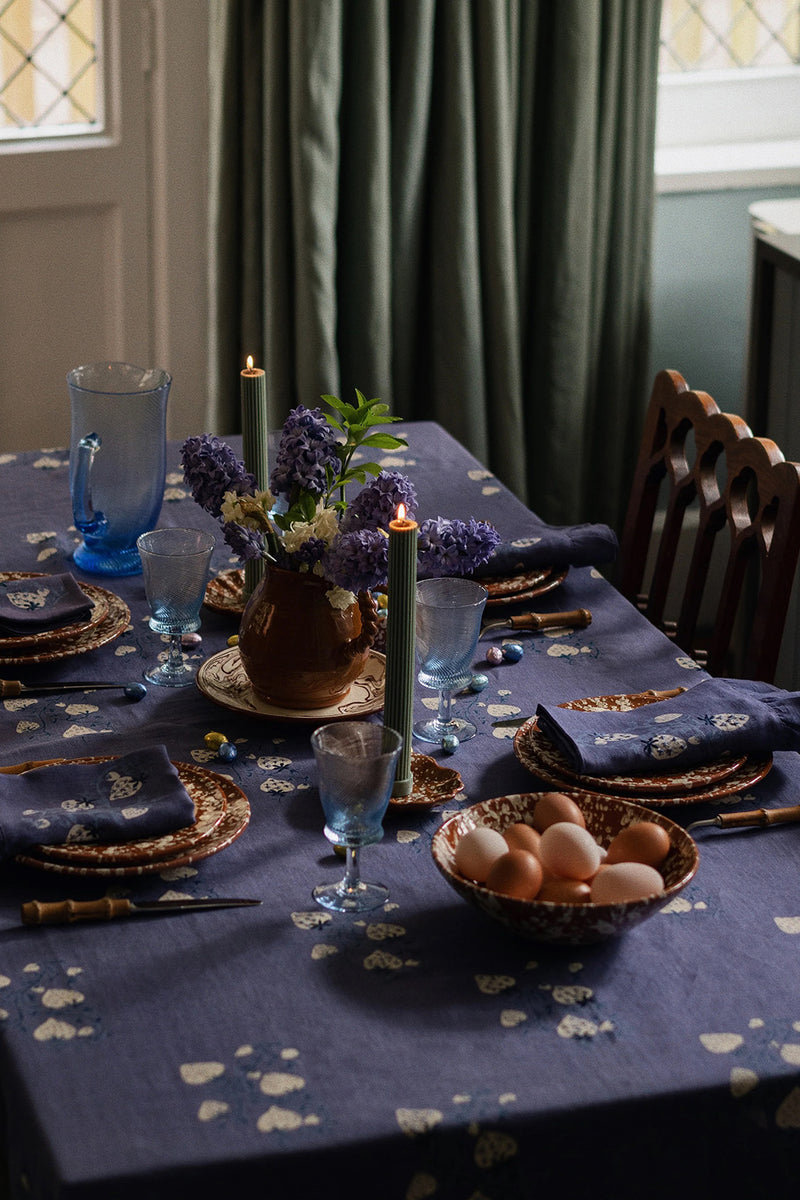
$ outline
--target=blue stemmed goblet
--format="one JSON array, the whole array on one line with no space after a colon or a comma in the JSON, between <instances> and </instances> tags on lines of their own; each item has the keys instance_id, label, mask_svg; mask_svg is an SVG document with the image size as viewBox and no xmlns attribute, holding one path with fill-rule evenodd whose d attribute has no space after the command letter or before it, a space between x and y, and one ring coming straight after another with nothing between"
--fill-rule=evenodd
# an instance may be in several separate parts
<instances>
[{"instance_id":1,"label":"blue stemmed goblet","mask_svg":"<svg viewBox=\"0 0 800 1200\"><path fill-rule=\"evenodd\" d=\"M149 624L153 631L170 636L167 658L159 667L146 671L143 677L153 684L172 687L187 686L195 680L195 668L184 660L181 637L200 628L200 610L208 581L210 560L215 542L214 535L197 529L177 528L162 528L144 533L136 541L142 563L145 590L151 613Z\"/></svg>"},{"instance_id":2,"label":"blue stemmed goblet","mask_svg":"<svg viewBox=\"0 0 800 1200\"><path fill-rule=\"evenodd\" d=\"M467 686L472 676L472 664L480 632L481 621L488 593L483 586L472 580L459 577L443 577L419 581L416 590L416 650L419 666L418 679L424 686L438 691L438 710L435 718L414 723L413 734L423 741L442 744L445 738L454 737L461 741L474 737L476 726L464 718L452 715L452 699L455 692Z\"/></svg>"},{"instance_id":3,"label":"blue stemmed goblet","mask_svg":"<svg viewBox=\"0 0 800 1200\"><path fill-rule=\"evenodd\" d=\"M388 805L402 739L397 732L382 725L356 721L343 721L321 726L310 736L318 770L319 792L325 818L324 834L336 846L344 846L346 854L345 875L339 883L314 887L313 897L322 907L345 913L368 911L386 902L389 892L383 884L363 882L359 872L359 850L363 846L377 842L383 838L382 821Z\"/></svg>"}]
</instances>

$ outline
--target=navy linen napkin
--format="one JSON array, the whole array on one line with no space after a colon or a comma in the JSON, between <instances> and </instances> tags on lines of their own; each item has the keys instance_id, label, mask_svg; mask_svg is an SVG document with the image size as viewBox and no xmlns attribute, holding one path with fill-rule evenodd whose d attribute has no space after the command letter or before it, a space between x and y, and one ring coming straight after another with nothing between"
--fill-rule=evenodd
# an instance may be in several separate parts
<instances>
[{"instance_id":1,"label":"navy linen napkin","mask_svg":"<svg viewBox=\"0 0 800 1200\"><path fill-rule=\"evenodd\" d=\"M76 622L88 617L93 607L93 602L70 573L0 581L0 632L11 636L30 634Z\"/></svg>"},{"instance_id":2,"label":"navy linen napkin","mask_svg":"<svg viewBox=\"0 0 800 1200\"><path fill-rule=\"evenodd\" d=\"M617 536L609 526L597 524L587 524L568 526L550 526L532 516L524 531L510 540L503 540L488 562L474 571L474 578L500 577L539 567L587 566L613 561L618 551Z\"/></svg>"},{"instance_id":3,"label":"navy linen napkin","mask_svg":"<svg viewBox=\"0 0 800 1200\"><path fill-rule=\"evenodd\" d=\"M540 704L536 712L539 729L557 746L575 772L597 775L673 773L687 767L739 755L767 755L776 750L800 750L800 691L791 693L762 682L708 678L679 695L625 712L613 711L583 711Z\"/></svg>"},{"instance_id":4,"label":"navy linen napkin","mask_svg":"<svg viewBox=\"0 0 800 1200\"><path fill-rule=\"evenodd\" d=\"M194 804L162 745L140 749L115 760L91 764L56 764L32 769L20 775L0 775L0 858L9 857L37 844L113 843L157 837L195 822Z\"/></svg>"}]
</instances>

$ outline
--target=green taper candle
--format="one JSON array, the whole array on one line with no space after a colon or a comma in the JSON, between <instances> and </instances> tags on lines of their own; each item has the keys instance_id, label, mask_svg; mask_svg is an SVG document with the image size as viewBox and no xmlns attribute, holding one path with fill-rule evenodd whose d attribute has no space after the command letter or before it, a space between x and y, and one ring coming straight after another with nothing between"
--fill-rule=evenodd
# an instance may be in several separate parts
<instances>
[{"instance_id":1,"label":"green taper candle","mask_svg":"<svg viewBox=\"0 0 800 1200\"><path fill-rule=\"evenodd\" d=\"M247 357L247 365L240 376L241 411L243 443L243 458L246 469L254 475L258 490L266 490L269 484L268 439L265 376L264 370L254 367L252 355ZM263 576L265 564L261 559L247 560L245 567L245 597L249 596Z\"/></svg>"},{"instance_id":2,"label":"green taper candle","mask_svg":"<svg viewBox=\"0 0 800 1200\"><path fill-rule=\"evenodd\" d=\"M413 790L411 759L414 690L415 678L415 603L418 524L405 516L405 507L400 505L396 516L389 525L385 695L384 706L384 725L402 734L403 742L396 769L392 796L408 796Z\"/></svg>"}]
</instances>

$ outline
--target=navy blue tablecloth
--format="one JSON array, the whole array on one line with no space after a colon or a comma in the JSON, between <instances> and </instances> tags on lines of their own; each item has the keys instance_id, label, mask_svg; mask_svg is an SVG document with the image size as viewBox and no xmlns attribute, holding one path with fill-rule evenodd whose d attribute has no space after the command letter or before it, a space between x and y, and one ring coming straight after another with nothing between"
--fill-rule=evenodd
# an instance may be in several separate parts
<instances>
[{"instance_id":1,"label":"navy blue tablecloth","mask_svg":"<svg viewBox=\"0 0 800 1200\"><path fill-rule=\"evenodd\" d=\"M562 586L533 603L537 612L589 607L593 623L578 631L522 635L524 659L488 668L489 687L456 702L480 729L446 764L460 770L466 791L437 809L390 811L382 843L363 851L363 873L390 886L390 904L361 918L331 916L313 904L310 888L343 873L324 836L307 725L244 718L214 705L197 691L151 689L138 705L111 691L12 699L0 703L0 763L125 752L134 745L164 743L173 760L210 766L242 787L252 808L250 825L236 842L212 858L143 878L79 878L8 863L0 879L0 1084L14 1198L318 1197L376 1200L619 1196L790 1195L800 1156L800 826L701 835L701 865L691 885L669 908L611 943L585 947L549 947L519 940L459 900L432 865L430 839L445 815L493 795L547 788L516 761L511 721L533 714L538 703L695 683L698 669L657 632L591 567L571 568ZM1 670L5 678L138 680L161 646L149 627L141 577L113 580L81 575L74 565L66 453L49 451L0 458L3 571L63 571L112 590L130 604L132 624L114 641L81 657ZM419 516L483 517L513 537L526 516L522 505L438 426L409 424L409 450L385 455L385 464L411 475L419 495ZM21 927L18 906L27 899L93 898L107 893L148 900L166 896L257 896L260 908L41 929ZM796 803L800 774L796 753L781 752L763 783L723 803L746 808ZM187 497L173 445L161 524L212 524ZM200 655L215 653L236 630L236 618L204 609ZM224 732L239 748L235 763L219 763L203 741L210 730ZM683 824L721 811L702 805L666 810ZM214 556L217 571L232 565L222 543ZM418 688L418 716L434 701Z\"/></svg>"}]
</instances>

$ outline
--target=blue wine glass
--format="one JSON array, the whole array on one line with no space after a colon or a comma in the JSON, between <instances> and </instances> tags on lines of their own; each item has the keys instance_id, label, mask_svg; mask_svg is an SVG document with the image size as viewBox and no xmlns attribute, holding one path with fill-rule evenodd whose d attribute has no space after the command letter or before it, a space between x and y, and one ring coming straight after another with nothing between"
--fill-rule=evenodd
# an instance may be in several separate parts
<instances>
[{"instance_id":1,"label":"blue wine glass","mask_svg":"<svg viewBox=\"0 0 800 1200\"><path fill-rule=\"evenodd\" d=\"M311 742L318 770L319 794L325 818L324 835L336 846L344 846L346 854L345 875L339 883L314 887L312 895L321 906L335 911L348 913L367 911L386 902L389 890L382 884L365 882L360 877L358 856L361 847L382 840L383 834L382 823L394 781L397 760L402 744L402 737L397 732L382 725L356 721L342 721L321 726L312 733Z\"/></svg>"},{"instance_id":2,"label":"blue wine glass","mask_svg":"<svg viewBox=\"0 0 800 1200\"><path fill-rule=\"evenodd\" d=\"M416 652L419 665L418 679L423 686L438 690L438 710L435 718L414 723L413 734L423 741L441 744L446 737L455 736L459 742L475 736L476 726L464 718L452 715L452 699L455 692L467 686L472 676L472 665L480 632L481 621L488 593L483 586L472 580L459 577L443 577L419 581L416 590Z\"/></svg>"},{"instance_id":3,"label":"blue wine glass","mask_svg":"<svg viewBox=\"0 0 800 1200\"><path fill-rule=\"evenodd\" d=\"M190 685L195 679L195 667L184 660L181 637L200 628L200 610L208 581L210 561L215 542L214 535L197 529L175 528L162 528L144 533L136 541L142 564L145 590L151 613L149 624L152 630L169 636L169 650L165 661L158 667L145 672L144 677L153 684L172 687Z\"/></svg>"}]
</instances>

